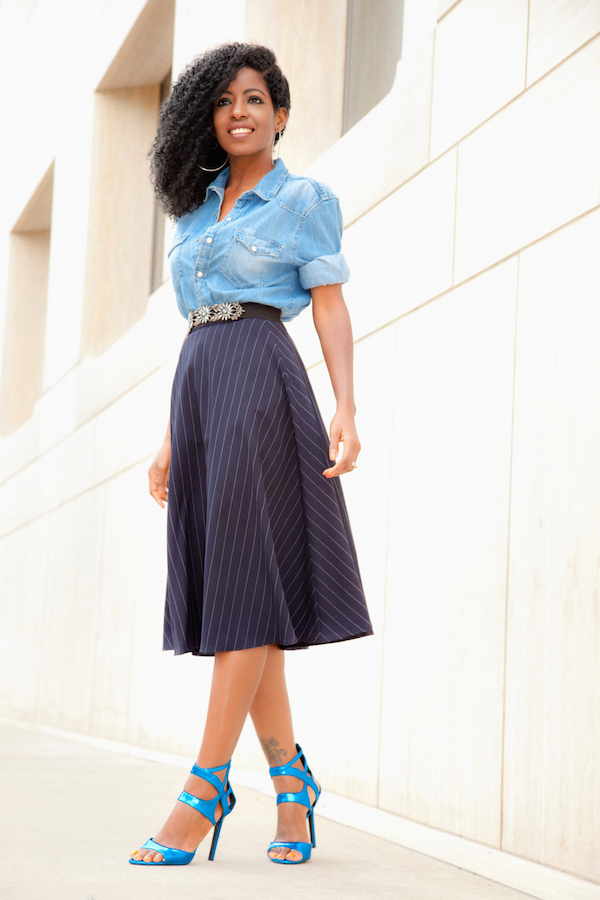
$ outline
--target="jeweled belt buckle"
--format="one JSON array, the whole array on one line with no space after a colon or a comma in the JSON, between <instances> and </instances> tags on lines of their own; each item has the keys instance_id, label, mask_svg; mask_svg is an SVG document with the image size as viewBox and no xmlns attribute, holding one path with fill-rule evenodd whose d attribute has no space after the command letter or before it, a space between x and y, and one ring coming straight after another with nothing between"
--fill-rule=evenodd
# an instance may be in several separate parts
<instances>
[{"instance_id":1,"label":"jeweled belt buckle","mask_svg":"<svg viewBox=\"0 0 600 900\"><path fill-rule=\"evenodd\" d=\"M219 321L233 321L239 319L245 311L239 302L233 301L199 307L188 314L189 332L196 325Z\"/></svg>"}]
</instances>

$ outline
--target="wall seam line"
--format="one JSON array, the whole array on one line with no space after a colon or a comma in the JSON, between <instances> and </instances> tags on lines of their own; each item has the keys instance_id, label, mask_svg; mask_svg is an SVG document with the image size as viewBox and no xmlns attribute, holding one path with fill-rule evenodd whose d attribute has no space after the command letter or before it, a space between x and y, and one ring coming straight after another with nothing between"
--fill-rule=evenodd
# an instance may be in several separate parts
<instances>
[{"instance_id":1,"label":"wall seam line","mask_svg":"<svg viewBox=\"0 0 600 900\"><path fill-rule=\"evenodd\" d=\"M145 375L120 394L98 409L87 418L78 423L75 427L26 463L21 468L16 470L0 483L0 489L17 475L25 471L30 466L45 456L49 452L54 450L78 431L91 423L92 421L144 383L147 380L159 372L166 366L171 365L177 356L173 356L150 371Z\"/></svg>"},{"instance_id":2,"label":"wall seam line","mask_svg":"<svg viewBox=\"0 0 600 900\"><path fill-rule=\"evenodd\" d=\"M437 24L433 31L432 45L431 82L429 120L429 129L428 152L427 157L430 165L431 159L432 133L433 113L433 102L434 90L435 68L436 40L437 30Z\"/></svg>"},{"instance_id":3,"label":"wall seam line","mask_svg":"<svg viewBox=\"0 0 600 900\"><path fill-rule=\"evenodd\" d=\"M506 743L507 674L508 668L508 628L510 583L510 536L511 524L514 431L516 384L518 312L519 304L520 272L520 253L517 257L517 269L514 328L513 357L513 377L510 448L507 525L506 568L504 622L504 646L502 686L503 690L502 701L502 737L500 771L500 797L499 848L502 849L504 845L504 791Z\"/></svg>"},{"instance_id":4,"label":"wall seam line","mask_svg":"<svg viewBox=\"0 0 600 900\"><path fill-rule=\"evenodd\" d=\"M526 35L525 50L525 58L524 81L524 86L523 90L526 91L528 86L527 84L528 76L528 60L529 38L530 22L531 0L528 0L527 9Z\"/></svg>"},{"instance_id":5,"label":"wall seam line","mask_svg":"<svg viewBox=\"0 0 600 900\"><path fill-rule=\"evenodd\" d=\"M395 323L394 349L393 384L391 403L391 447L387 494L388 499L387 510L385 561L384 563L385 569L382 624L380 684L379 703L378 749L377 756L376 795L376 805L380 809L380 792L381 770L382 741L383 707L385 652L385 633L386 627L389 550L390 538L391 495L393 462L394 430L396 394L396 381L398 350L398 323Z\"/></svg>"},{"instance_id":6,"label":"wall seam line","mask_svg":"<svg viewBox=\"0 0 600 900\"><path fill-rule=\"evenodd\" d=\"M95 698L95 691L97 687L98 645L97 647L98 627L102 608L104 573L104 567L103 563L106 550L107 537L106 533L107 513L107 493L106 484L102 484L103 493L101 506L99 547L98 560L98 568L99 572L97 590L93 611L94 631L96 638L93 643L89 683L89 705L87 714L90 730L93 730L93 723L96 711Z\"/></svg>"},{"instance_id":7,"label":"wall seam line","mask_svg":"<svg viewBox=\"0 0 600 900\"><path fill-rule=\"evenodd\" d=\"M459 2L456 2L448 9L446 11L442 16L437 19L438 24L442 21L459 5L460 5L460 0L457 1Z\"/></svg>"},{"instance_id":8,"label":"wall seam line","mask_svg":"<svg viewBox=\"0 0 600 900\"><path fill-rule=\"evenodd\" d=\"M352 219L345 222L345 228L353 225L387 199L398 190L411 181L453 149L472 135L522 97L595 40L600 39L600 32L598 32L574 50L567 56L529 85L525 90L521 90L500 107L446 148L407 178L383 195L371 206Z\"/></svg>"},{"instance_id":9,"label":"wall seam line","mask_svg":"<svg viewBox=\"0 0 600 900\"><path fill-rule=\"evenodd\" d=\"M0 542L37 521L89 493L105 485L112 480L124 474L145 462L153 459L155 453L152 453L139 459L106 477L92 484L75 494L55 505L39 513L0 535Z\"/></svg>"},{"instance_id":10,"label":"wall seam line","mask_svg":"<svg viewBox=\"0 0 600 900\"><path fill-rule=\"evenodd\" d=\"M457 221L458 182L459 168L459 154L460 142L456 147L455 187L454 202L453 235L452 265L451 274L451 283L454 287L455 279L455 259L456 255Z\"/></svg>"},{"instance_id":11,"label":"wall seam line","mask_svg":"<svg viewBox=\"0 0 600 900\"><path fill-rule=\"evenodd\" d=\"M523 246L468 276L461 281L446 288L439 293L384 323L380 326L355 339L354 343L357 344L367 339L373 335L399 321L448 295L484 274L503 264L540 243L592 214L600 209L600 202L558 226L551 231L534 239L529 243ZM306 368L311 368L322 363L322 358Z\"/></svg>"}]
</instances>

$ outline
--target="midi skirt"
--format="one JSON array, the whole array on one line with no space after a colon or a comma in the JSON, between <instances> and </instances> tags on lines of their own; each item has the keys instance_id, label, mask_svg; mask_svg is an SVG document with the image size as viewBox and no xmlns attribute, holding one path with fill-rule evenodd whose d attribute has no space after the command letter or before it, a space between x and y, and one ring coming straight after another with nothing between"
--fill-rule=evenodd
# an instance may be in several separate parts
<instances>
[{"instance_id":1,"label":"midi skirt","mask_svg":"<svg viewBox=\"0 0 600 900\"><path fill-rule=\"evenodd\" d=\"M328 457L329 440L307 373L297 349L284 325L255 317L197 327L184 340L173 384L171 403L171 457L168 500L168 566L163 649L203 656L272 644L288 650L372 635L350 524L339 478L327 479L321 472L332 464Z\"/></svg>"}]
</instances>

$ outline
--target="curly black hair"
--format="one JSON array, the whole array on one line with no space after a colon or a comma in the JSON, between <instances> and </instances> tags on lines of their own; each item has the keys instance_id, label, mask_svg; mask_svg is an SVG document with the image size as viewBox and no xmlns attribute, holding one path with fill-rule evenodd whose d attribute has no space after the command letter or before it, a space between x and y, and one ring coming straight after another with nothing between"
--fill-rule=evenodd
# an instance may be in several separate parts
<instances>
[{"instance_id":1,"label":"curly black hair","mask_svg":"<svg viewBox=\"0 0 600 900\"><path fill-rule=\"evenodd\" d=\"M193 59L178 77L160 110L158 130L148 155L151 161L151 178L156 195L167 215L175 219L198 207L205 199L207 187L217 176L219 172L204 172L201 167L217 169L223 162L223 151L217 141L212 126L212 116L214 103L243 67L249 67L260 73L264 80L275 109L290 109L289 84L280 69L273 51L261 45L233 42L218 46Z\"/></svg>"}]
</instances>

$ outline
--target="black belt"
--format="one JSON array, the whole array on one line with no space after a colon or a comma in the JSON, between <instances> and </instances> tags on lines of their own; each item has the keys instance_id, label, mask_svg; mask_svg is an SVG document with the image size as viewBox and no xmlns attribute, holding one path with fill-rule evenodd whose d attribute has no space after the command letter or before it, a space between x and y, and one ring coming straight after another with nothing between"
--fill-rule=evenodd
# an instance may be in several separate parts
<instances>
[{"instance_id":1,"label":"black belt","mask_svg":"<svg viewBox=\"0 0 600 900\"><path fill-rule=\"evenodd\" d=\"M258 318L281 323L281 309L269 305L250 301L241 303L234 301L200 307L192 311L188 315L189 331L200 325L213 324L217 322L236 321L242 318Z\"/></svg>"}]
</instances>

